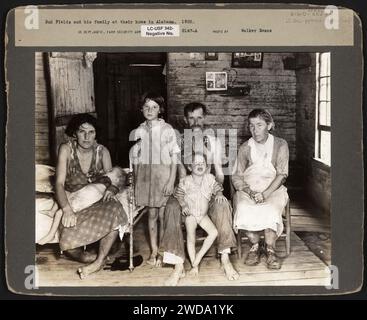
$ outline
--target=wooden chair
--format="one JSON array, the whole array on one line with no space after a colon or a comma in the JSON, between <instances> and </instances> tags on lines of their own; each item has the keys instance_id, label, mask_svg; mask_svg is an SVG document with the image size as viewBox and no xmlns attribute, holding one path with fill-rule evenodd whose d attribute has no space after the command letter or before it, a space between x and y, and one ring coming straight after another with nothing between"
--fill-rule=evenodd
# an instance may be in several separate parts
<instances>
[{"instance_id":1,"label":"wooden chair","mask_svg":"<svg viewBox=\"0 0 367 320\"><path fill-rule=\"evenodd\" d=\"M283 238L281 239L285 239L286 257L290 254L291 248L290 238L291 236L291 218L290 205L290 201L289 198L285 207L282 215L283 219L284 228L283 232L278 239ZM241 234L245 230L238 230L237 237L237 242L238 258L242 258L242 243L247 240L248 240L248 236L242 236Z\"/></svg>"}]
</instances>

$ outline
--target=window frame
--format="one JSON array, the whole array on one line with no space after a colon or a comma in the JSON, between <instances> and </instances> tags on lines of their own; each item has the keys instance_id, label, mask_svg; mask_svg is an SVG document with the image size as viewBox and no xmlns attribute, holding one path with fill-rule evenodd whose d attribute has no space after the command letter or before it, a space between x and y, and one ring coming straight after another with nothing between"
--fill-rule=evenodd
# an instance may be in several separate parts
<instances>
[{"instance_id":1,"label":"window frame","mask_svg":"<svg viewBox=\"0 0 367 320\"><path fill-rule=\"evenodd\" d=\"M329 151L330 152L329 161L323 158L322 157L322 145L321 140L322 132L330 132L330 138L331 138L331 52L321 52L316 54L316 105L315 122L316 120L315 129L315 160L319 161L323 163L329 167L331 166L331 141L330 139ZM330 105L330 125L321 124L320 120L322 111L320 107L322 102L329 103ZM330 91L326 96L326 100L321 100L321 79L329 79L329 81L326 90ZM328 54L328 67L325 75L321 76L322 64L322 54ZM326 110L323 112L327 112L327 108Z\"/></svg>"}]
</instances>

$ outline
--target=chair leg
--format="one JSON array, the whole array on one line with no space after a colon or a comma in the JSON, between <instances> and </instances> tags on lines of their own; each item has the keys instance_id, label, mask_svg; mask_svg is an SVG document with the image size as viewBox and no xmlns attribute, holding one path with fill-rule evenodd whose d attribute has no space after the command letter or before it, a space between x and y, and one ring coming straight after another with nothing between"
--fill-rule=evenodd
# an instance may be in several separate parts
<instances>
[{"instance_id":1,"label":"chair leg","mask_svg":"<svg viewBox=\"0 0 367 320\"><path fill-rule=\"evenodd\" d=\"M286 254L288 257L290 253L291 241L291 219L290 206L289 199L286 208Z\"/></svg>"},{"instance_id":2,"label":"chair leg","mask_svg":"<svg viewBox=\"0 0 367 320\"><path fill-rule=\"evenodd\" d=\"M238 258L241 259L242 257L242 246L241 235L241 231L239 228L237 235L237 248Z\"/></svg>"}]
</instances>

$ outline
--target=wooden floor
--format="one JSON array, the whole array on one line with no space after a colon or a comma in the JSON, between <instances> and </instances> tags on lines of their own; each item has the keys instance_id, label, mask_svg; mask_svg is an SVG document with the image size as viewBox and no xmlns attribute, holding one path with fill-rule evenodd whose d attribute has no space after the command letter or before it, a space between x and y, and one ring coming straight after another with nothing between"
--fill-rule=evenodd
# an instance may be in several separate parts
<instances>
[{"instance_id":1,"label":"wooden floor","mask_svg":"<svg viewBox=\"0 0 367 320\"><path fill-rule=\"evenodd\" d=\"M304 201L300 201L295 199L291 201L290 205L291 209L292 225L292 231L306 231L313 232L330 233L330 220L329 216L322 214L318 210L308 203Z\"/></svg>"},{"instance_id":2,"label":"wooden floor","mask_svg":"<svg viewBox=\"0 0 367 320\"><path fill-rule=\"evenodd\" d=\"M278 270L268 270L263 260L259 265L250 267L243 264L249 248L248 244L243 243L243 259L238 259L237 254L232 254L231 259L234 266L240 274L240 278L235 281L228 281L225 277L218 259L214 256L205 257L201 264L199 277L192 277L188 275L179 281L179 286L275 286L298 285L326 285L329 280L329 274L325 264L314 254L308 248L305 244L296 234L292 232L291 243L292 253L282 261L282 268ZM39 286L162 286L172 270L172 267L153 268L145 263L132 272L126 271L113 271L103 270L83 280L79 279L76 270L81 264L62 257L57 258L54 248L50 246L39 249L36 258L39 274ZM143 218L136 227L135 238L139 248L139 252L145 260L149 255L148 242L144 227L147 221ZM277 255L283 257L285 253L284 241L277 241ZM190 265L185 265L187 271Z\"/></svg>"}]
</instances>

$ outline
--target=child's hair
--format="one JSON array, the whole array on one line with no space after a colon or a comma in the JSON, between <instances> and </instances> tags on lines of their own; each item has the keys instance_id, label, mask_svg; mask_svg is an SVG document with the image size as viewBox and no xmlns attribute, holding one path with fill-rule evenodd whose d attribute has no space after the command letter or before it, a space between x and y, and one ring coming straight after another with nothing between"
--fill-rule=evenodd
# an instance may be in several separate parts
<instances>
[{"instance_id":1,"label":"child's hair","mask_svg":"<svg viewBox=\"0 0 367 320\"><path fill-rule=\"evenodd\" d=\"M160 108L160 113L163 113L165 109L165 101L162 95L161 95L156 92L152 91L148 91L144 93L141 98L141 109L147 100L151 100L158 104Z\"/></svg>"},{"instance_id":2,"label":"child's hair","mask_svg":"<svg viewBox=\"0 0 367 320\"><path fill-rule=\"evenodd\" d=\"M121 191L126 185L126 177L127 175L123 169L117 166L114 166L110 171L105 174L105 176L109 177L113 185L117 187Z\"/></svg>"},{"instance_id":3,"label":"child's hair","mask_svg":"<svg viewBox=\"0 0 367 320\"><path fill-rule=\"evenodd\" d=\"M272 126L270 130L274 129L275 125L274 121L270 113L266 109L262 109L258 108L260 109L255 109L250 112L248 116L248 120L250 120L252 118L256 118L258 117L262 119L268 124L272 124Z\"/></svg>"},{"instance_id":4,"label":"child's hair","mask_svg":"<svg viewBox=\"0 0 367 320\"><path fill-rule=\"evenodd\" d=\"M185 104L184 111L184 116L187 117L189 112L195 112L193 111L201 109L203 110L203 114L205 115L207 114L207 110L205 105L199 102L192 102L186 105Z\"/></svg>"},{"instance_id":5,"label":"child's hair","mask_svg":"<svg viewBox=\"0 0 367 320\"><path fill-rule=\"evenodd\" d=\"M72 117L68 123L66 128L65 130L65 134L73 138L75 135L80 126L84 124L85 123L87 123L93 126L96 132L96 137L97 139L99 128L97 119L93 116L87 113L81 113L83 114L78 114Z\"/></svg>"},{"instance_id":6,"label":"child's hair","mask_svg":"<svg viewBox=\"0 0 367 320\"><path fill-rule=\"evenodd\" d=\"M196 156L200 156L203 157L204 160L207 166L207 156L201 152L193 152L192 155L192 163L188 164L187 165L188 169L192 172L192 165L194 164L195 158Z\"/></svg>"}]
</instances>

